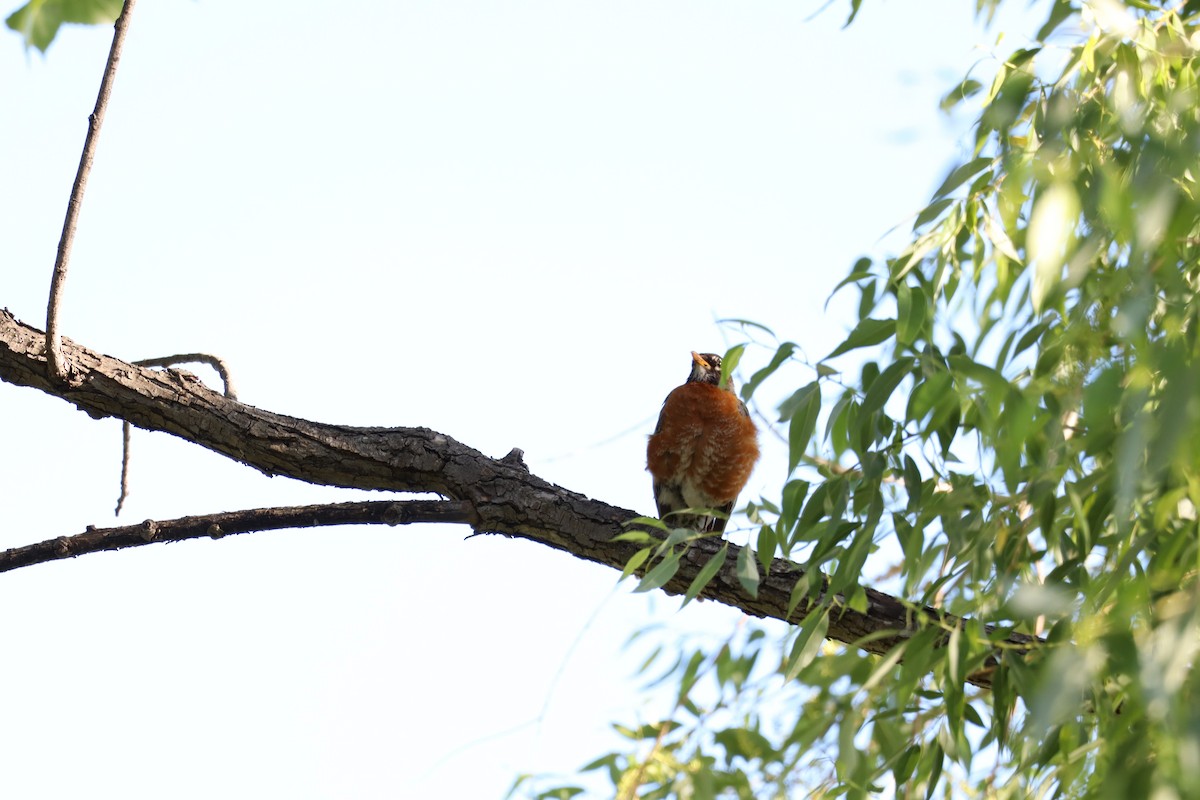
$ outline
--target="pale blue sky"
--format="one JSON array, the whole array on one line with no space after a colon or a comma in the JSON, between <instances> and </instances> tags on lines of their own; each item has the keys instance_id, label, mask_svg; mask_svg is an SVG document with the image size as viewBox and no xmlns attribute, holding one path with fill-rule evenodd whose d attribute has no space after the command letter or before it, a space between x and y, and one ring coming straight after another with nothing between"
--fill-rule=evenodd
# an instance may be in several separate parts
<instances>
[{"instance_id":1,"label":"pale blue sky","mask_svg":"<svg viewBox=\"0 0 1200 800\"><path fill-rule=\"evenodd\" d=\"M201 349L230 361L244 402L277 412L345 424L430 426L496 457L520 446L536 475L619 506L653 511L643 447L664 395L687 374L689 350L722 350L732 334L713 325L719 316L757 319L820 358L849 326L846 308L823 302L859 254L882 251L884 233L910 219L968 145L936 102L973 65L987 77L997 31L973 24L970 2L866 0L859 21L843 32L844 2L816 16L812 2L263 2L142 2L137 8L80 225L62 326L67 336L127 360ZM106 554L0 575L0 677L11 690L0 723L6 794L13 797L500 797L519 771L570 771L613 745L608 723L639 718L626 636L653 617L675 630L725 631L737 618L727 609L611 594L616 574L541 547L446 527L280 532ZM15 35L0 43L0 304L40 328L57 236L110 36L106 29L68 29L45 57L24 54ZM111 523L119 469L120 426L29 390L0 385L0 546L9 547ZM127 521L361 496L270 478L161 434L136 433ZM746 495L778 491L787 460L770 445Z\"/></svg>"}]
</instances>

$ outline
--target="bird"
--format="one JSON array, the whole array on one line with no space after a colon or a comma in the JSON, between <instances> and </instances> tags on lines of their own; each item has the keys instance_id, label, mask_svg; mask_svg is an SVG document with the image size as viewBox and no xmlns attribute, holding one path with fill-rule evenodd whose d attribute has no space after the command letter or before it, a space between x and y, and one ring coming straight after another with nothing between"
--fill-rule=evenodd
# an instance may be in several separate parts
<instances>
[{"instance_id":1,"label":"bird","mask_svg":"<svg viewBox=\"0 0 1200 800\"><path fill-rule=\"evenodd\" d=\"M650 473L659 517L672 527L690 528L700 533L722 533L738 495L746 484L759 456L757 430L745 405L736 395L731 379L720 385L722 359L717 354L691 352L691 367L686 382L672 390L666 398L647 448L647 468ZM678 512L689 508L721 511L724 516Z\"/></svg>"}]
</instances>

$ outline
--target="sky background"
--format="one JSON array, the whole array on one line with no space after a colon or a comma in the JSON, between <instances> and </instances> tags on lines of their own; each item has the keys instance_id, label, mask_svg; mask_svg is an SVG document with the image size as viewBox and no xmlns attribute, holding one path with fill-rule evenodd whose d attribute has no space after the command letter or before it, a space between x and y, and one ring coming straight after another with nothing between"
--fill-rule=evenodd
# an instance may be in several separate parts
<instances>
[{"instance_id":1,"label":"sky background","mask_svg":"<svg viewBox=\"0 0 1200 800\"><path fill-rule=\"evenodd\" d=\"M1023 44L1037 17L1015 6L986 32L972 18L973 2L866 0L858 21L842 31L848 4L771 0L752 3L661 1L239 3L159 1L137 6L79 225L61 326L68 337L126 360L203 350L228 361L244 403L331 424L429 426L497 458L519 446L535 475L618 506L653 512L643 448L665 394L687 376L690 350L721 352L742 337L716 319L750 318L797 342L814 362L830 351L851 325L851 299L824 304L858 255L886 252L968 146L965 119L946 119L937 101L968 72L990 77L995 54ZM641 652L623 645L635 629L658 620L664 642L692 630L723 635L740 621L728 608L614 589L616 573L540 546L445 525L274 532L100 554L0 575L0 677L7 689L0 725L4 795L23 798L501 797L520 772L569 772L618 744L608 726L654 718L633 677ZM59 230L112 31L68 27L43 58L9 33L0 40L0 303L40 328ZM37 391L0 385L0 548L112 525L120 468L120 423L99 421ZM353 499L367 494L273 479L166 435L134 431L131 493L120 523L263 506ZM787 456L764 431L765 455L742 499L779 492ZM752 349L745 360L751 370L771 353ZM766 401L795 386L764 388Z\"/></svg>"}]
</instances>

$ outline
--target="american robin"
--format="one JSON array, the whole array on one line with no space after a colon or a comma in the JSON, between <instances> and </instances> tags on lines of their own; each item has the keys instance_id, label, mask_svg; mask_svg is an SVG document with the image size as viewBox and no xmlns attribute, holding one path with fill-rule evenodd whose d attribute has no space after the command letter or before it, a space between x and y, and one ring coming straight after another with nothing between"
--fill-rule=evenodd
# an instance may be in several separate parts
<instances>
[{"instance_id":1,"label":"american robin","mask_svg":"<svg viewBox=\"0 0 1200 800\"><path fill-rule=\"evenodd\" d=\"M715 509L729 515L759 456L756 428L744 404L735 393L731 381L720 387L721 356L693 352L691 370L686 382L669 393L665 401L647 451L647 468L653 478L653 489L659 514L670 526L691 528L699 532L723 532L727 518L698 514L673 514L685 508Z\"/></svg>"}]
</instances>

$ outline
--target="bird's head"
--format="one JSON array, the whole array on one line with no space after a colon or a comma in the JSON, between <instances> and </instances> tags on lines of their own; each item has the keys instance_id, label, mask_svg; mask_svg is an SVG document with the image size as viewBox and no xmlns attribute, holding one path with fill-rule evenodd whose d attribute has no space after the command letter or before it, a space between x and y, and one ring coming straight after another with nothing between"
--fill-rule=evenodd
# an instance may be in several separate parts
<instances>
[{"instance_id":1,"label":"bird's head","mask_svg":"<svg viewBox=\"0 0 1200 800\"><path fill-rule=\"evenodd\" d=\"M720 384L722 361L721 356L710 353L702 353L692 352L692 366L687 382L708 383L716 386Z\"/></svg>"}]
</instances>

